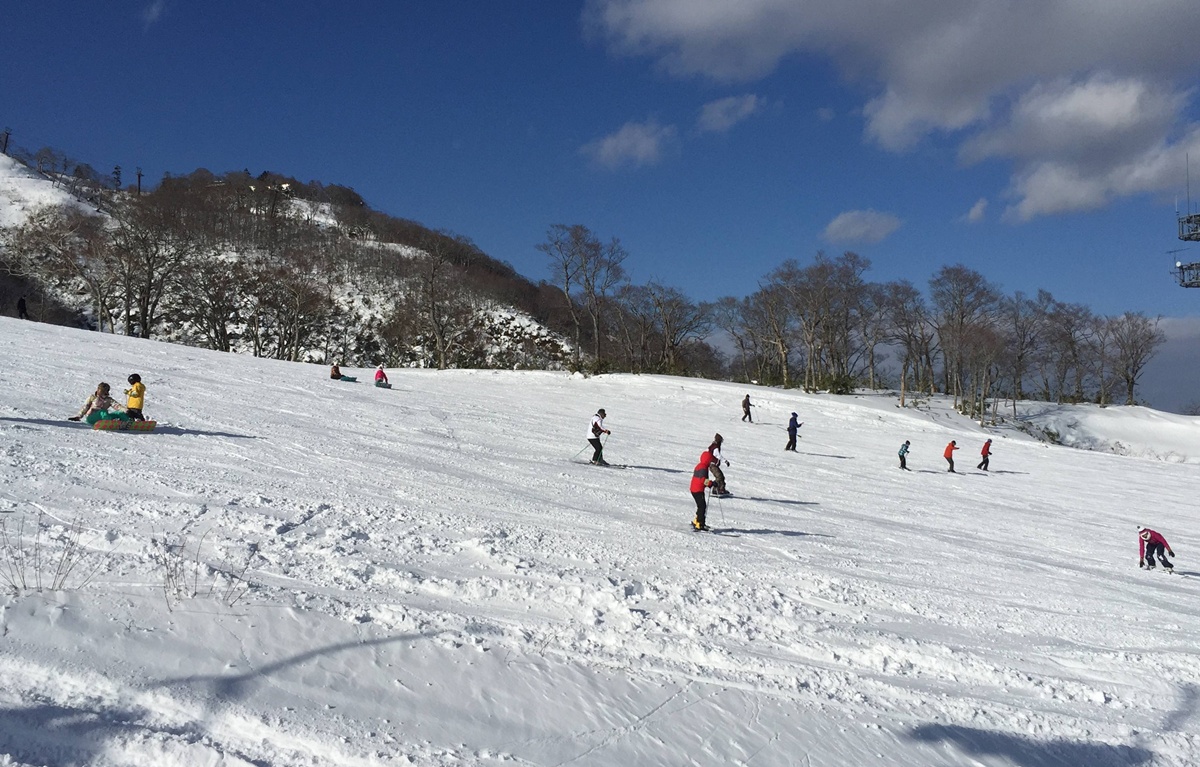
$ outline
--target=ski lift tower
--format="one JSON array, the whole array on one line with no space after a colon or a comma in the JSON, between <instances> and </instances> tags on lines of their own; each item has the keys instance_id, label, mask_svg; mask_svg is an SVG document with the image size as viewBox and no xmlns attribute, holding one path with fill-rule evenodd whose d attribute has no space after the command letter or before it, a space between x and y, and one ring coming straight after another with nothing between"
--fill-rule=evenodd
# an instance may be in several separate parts
<instances>
[{"instance_id":1,"label":"ski lift tower","mask_svg":"<svg viewBox=\"0 0 1200 767\"><path fill-rule=\"evenodd\" d=\"M1180 240L1187 242L1200 242L1200 213L1189 213L1178 218L1178 236ZM1200 288L1200 262L1185 263L1181 260L1176 262L1177 278L1180 285L1184 287Z\"/></svg>"}]
</instances>

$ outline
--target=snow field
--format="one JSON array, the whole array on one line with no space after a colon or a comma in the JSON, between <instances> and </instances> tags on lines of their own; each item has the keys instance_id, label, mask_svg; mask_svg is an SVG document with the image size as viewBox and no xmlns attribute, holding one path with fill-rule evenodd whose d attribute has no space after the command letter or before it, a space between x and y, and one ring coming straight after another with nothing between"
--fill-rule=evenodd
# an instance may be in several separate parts
<instances>
[{"instance_id":1,"label":"snow field","mask_svg":"<svg viewBox=\"0 0 1200 767\"><path fill-rule=\"evenodd\" d=\"M84 588L1 597L0 764L190 765L558 764L1198 765L1196 630L1199 626L1196 507L1200 431L1194 420L1137 409L1079 409L1028 414L1101 448L1124 444L1126 456L1047 445L1014 430L983 431L934 400L927 410L902 410L885 394L843 398L672 377L497 371L388 371L394 388L331 381L324 369L0 319L0 346L10 370L9 401L0 407L0 508L8 531L43 520L51 537L78 521L95 575ZM146 412L161 423L154 434L99 433L67 421L100 379L119 389L134 370L148 386ZM731 498L711 500L708 520L722 535L691 533L690 469L717 430L725 436ZM1135 568L1138 523L1163 531L1179 555L1177 577ZM184 569L199 595L167 603L157 554L163 540L186 544ZM609 413L606 457L626 470L588 467L583 432L599 406ZM796 454L783 453L787 415L795 409L804 423ZM991 473L973 469L986 436L995 439ZM956 438L959 475L947 474L940 451ZM899 471L895 451L911 439L910 472ZM756 404L754 425L739 422L745 393Z\"/></svg>"}]
</instances>

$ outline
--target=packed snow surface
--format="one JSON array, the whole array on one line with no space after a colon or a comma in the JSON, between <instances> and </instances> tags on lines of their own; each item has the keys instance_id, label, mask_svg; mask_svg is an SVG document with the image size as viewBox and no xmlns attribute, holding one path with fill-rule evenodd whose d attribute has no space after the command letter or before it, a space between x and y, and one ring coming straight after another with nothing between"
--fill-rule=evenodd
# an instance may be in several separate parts
<instances>
[{"instance_id":1,"label":"packed snow surface","mask_svg":"<svg viewBox=\"0 0 1200 767\"><path fill-rule=\"evenodd\" d=\"M532 372L390 370L391 391L371 386L371 370L346 371L359 382L331 381L326 369L4 319L0 331L9 395L0 409L0 576L26 585L0 596L0 765L656 765L1104 766L1200 764L1200 510L1200 424L1138 408L1109 409L1119 428L1083 408L1087 441L1130 446L1124 455L1045 444L1015 430L985 430L939 403L903 411L889 394L837 397L673 377ZM131 371L143 376L153 433L100 432L67 420L102 379L119 393ZM690 470L716 431L725 435L731 498L711 501L711 533L691 532ZM1137 568L1137 524L1160 530L1178 554L1176 575ZM626 468L590 467L584 440L589 418L601 406L608 412L605 458ZM786 454L784 425L793 410L803 422L798 452ZM960 445L957 474L948 474L941 451L952 438ZM976 470L980 445L995 439L990 472ZM897 447L911 439L910 473L898 469ZM1159 433L1169 441L1170 460L1150 458ZM739 421L747 392L756 407L754 424Z\"/></svg>"}]
</instances>

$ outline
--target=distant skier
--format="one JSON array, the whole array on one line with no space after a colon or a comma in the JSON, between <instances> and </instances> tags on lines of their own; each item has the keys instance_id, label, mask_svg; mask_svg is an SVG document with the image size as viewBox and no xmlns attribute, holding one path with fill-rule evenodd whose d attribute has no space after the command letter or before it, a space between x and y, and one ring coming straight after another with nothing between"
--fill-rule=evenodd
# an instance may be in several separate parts
<instances>
[{"instance_id":1,"label":"distant skier","mask_svg":"<svg viewBox=\"0 0 1200 767\"><path fill-rule=\"evenodd\" d=\"M984 471L988 471L989 462L991 451L992 440L989 437L983 445L981 452L981 462L977 465L977 469L981 469Z\"/></svg>"},{"instance_id":2,"label":"distant skier","mask_svg":"<svg viewBox=\"0 0 1200 767\"><path fill-rule=\"evenodd\" d=\"M744 422L747 421L754 423L751 414L751 408L755 406L750 403L750 396L748 393L744 398L742 402L743 416L741 420Z\"/></svg>"},{"instance_id":3,"label":"distant skier","mask_svg":"<svg viewBox=\"0 0 1200 767\"><path fill-rule=\"evenodd\" d=\"M696 505L696 515L692 524L695 531L707 531L706 518L707 501L705 495L705 489L711 487L714 482L708 477L712 459L711 453L707 451L701 454L699 462L694 468L690 486L690 490Z\"/></svg>"},{"instance_id":4,"label":"distant skier","mask_svg":"<svg viewBox=\"0 0 1200 767\"><path fill-rule=\"evenodd\" d=\"M714 477L713 486L713 494L721 496L730 494L726 487L724 474L720 467L723 460L726 466L729 466L729 461L723 459L722 452L723 437L718 432L714 437L714 439L706 451L710 454L711 462L710 468Z\"/></svg>"},{"instance_id":5,"label":"distant skier","mask_svg":"<svg viewBox=\"0 0 1200 767\"><path fill-rule=\"evenodd\" d=\"M600 438L601 434L611 434L611 431L605 428L604 421L606 417L606 411L601 407L591 419L588 432L588 442L595 449L590 463L598 465L610 465L603 459L603 445Z\"/></svg>"},{"instance_id":6,"label":"distant skier","mask_svg":"<svg viewBox=\"0 0 1200 767\"><path fill-rule=\"evenodd\" d=\"M909 470L906 464L906 456L910 448L910 441L906 440L900 447L898 453L900 464L900 468L904 470Z\"/></svg>"},{"instance_id":7,"label":"distant skier","mask_svg":"<svg viewBox=\"0 0 1200 767\"><path fill-rule=\"evenodd\" d=\"M956 441L951 440L946 447L944 451L944 457L947 461L949 466L948 472L955 473L953 453L954 451L959 449L956 444Z\"/></svg>"},{"instance_id":8,"label":"distant skier","mask_svg":"<svg viewBox=\"0 0 1200 767\"><path fill-rule=\"evenodd\" d=\"M123 390L127 397L127 401L125 411L132 420L145 421L143 411L146 388L142 382L139 374L133 373L127 379L130 385L129 389Z\"/></svg>"},{"instance_id":9,"label":"distant skier","mask_svg":"<svg viewBox=\"0 0 1200 767\"><path fill-rule=\"evenodd\" d=\"M1173 557L1174 553L1164 537L1158 532L1143 526L1138 526L1139 544L1139 566L1148 569L1155 569L1155 555L1167 571L1173 571L1173 565L1164 555L1164 548L1166 554Z\"/></svg>"},{"instance_id":10,"label":"distant skier","mask_svg":"<svg viewBox=\"0 0 1200 767\"><path fill-rule=\"evenodd\" d=\"M796 444L799 426L797 413L792 411L787 428L787 432L789 436L788 442L785 447L785 451L796 451Z\"/></svg>"},{"instance_id":11,"label":"distant skier","mask_svg":"<svg viewBox=\"0 0 1200 767\"><path fill-rule=\"evenodd\" d=\"M18 315L19 319L28 319L27 306L25 297L22 296L18 299L17 306Z\"/></svg>"},{"instance_id":12,"label":"distant skier","mask_svg":"<svg viewBox=\"0 0 1200 767\"><path fill-rule=\"evenodd\" d=\"M376 387L385 388L391 388L390 384L382 364L377 367L374 379Z\"/></svg>"},{"instance_id":13,"label":"distant skier","mask_svg":"<svg viewBox=\"0 0 1200 767\"><path fill-rule=\"evenodd\" d=\"M105 420L120 420L125 421L129 420L128 414L124 413L110 395L111 389L109 383L101 382L77 415L68 418L68 420L75 421L85 420L89 424L94 424L98 421Z\"/></svg>"}]
</instances>

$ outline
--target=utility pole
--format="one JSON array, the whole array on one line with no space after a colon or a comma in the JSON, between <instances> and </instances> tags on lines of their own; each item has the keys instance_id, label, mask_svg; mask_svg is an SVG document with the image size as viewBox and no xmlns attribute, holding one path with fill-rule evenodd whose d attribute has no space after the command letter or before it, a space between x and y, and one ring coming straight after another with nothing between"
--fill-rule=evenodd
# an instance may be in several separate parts
<instances>
[{"instance_id":1,"label":"utility pole","mask_svg":"<svg viewBox=\"0 0 1200 767\"><path fill-rule=\"evenodd\" d=\"M137 166L136 170L137 184L137 196L141 196L142 189L141 184L143 173L141 168Z\"/></svg>"},{"instance_id":2,"label":"utility pole","mask_svg":"<svg viewBox=\"0 0 1200 767\"><path fill-rule=\"evenodd\" d=\"M7 154L7 150L9 141L9 138L11 134L11 128L5 127L3 135L2 143L0 143L0 153Z\"/></svg>"}]
</instances>

